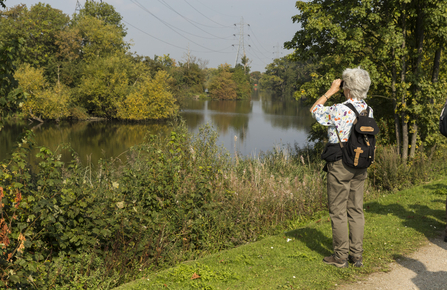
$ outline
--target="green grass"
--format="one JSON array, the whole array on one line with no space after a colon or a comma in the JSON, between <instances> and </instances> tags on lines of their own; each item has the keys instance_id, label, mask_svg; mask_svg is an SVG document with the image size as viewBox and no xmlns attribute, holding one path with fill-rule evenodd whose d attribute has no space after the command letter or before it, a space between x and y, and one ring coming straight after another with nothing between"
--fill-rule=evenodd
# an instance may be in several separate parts
<instances>
[{"instance_id":1,"label":"green grass","mask_svg":"<svg viewBox=\"0 0 447 290\"><path fill-rule=\"evenodd\" d=\"M388 265L398 257L410 253L427 242L427 238L439 236L445 225L445 203L447 192L447 179L421 185L392 194L384 195L364 204L366 221L364 243L364 268L339 269L321 262L323 257L332 254L331 228L328 214L305 224L298 222L290 225L290 230L280 235L267 237L260 241L217 253L195 261L186 262L161 272L148 274L142 279L123 285L116 289L124 290L151 289L329 289L358 280L370 273L389 270ZM191 279L195 276L201 278Z\"/></svg>"}]
</instances>

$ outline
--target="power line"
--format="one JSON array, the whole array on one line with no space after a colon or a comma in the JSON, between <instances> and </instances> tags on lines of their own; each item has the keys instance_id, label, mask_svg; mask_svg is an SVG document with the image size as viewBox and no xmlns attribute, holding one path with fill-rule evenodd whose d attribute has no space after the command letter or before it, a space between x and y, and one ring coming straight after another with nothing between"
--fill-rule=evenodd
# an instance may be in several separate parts
<instances>
[{"instance_id":1,"label":"power line","mask_svg":"<svg viewBox=\"0 0 447 290\"><path fill-rule=\"evenodd\" d=\"M219 23L208 17L204 14L202 13L189 3L187 2L189 1L184 0L188 5L200 14L209 20L223 27L224 28L231 27L233 26L227 26Z\"/></svg>"},{"instance_id":2,"label":"power line","mask_svg":"<svg viewBox=\"0 0 447 290\"><path fill-rule=\"evenodd\" d=\"M218 39L224 39L224 38L214 35L210 33L195 25L193 22L198 23L187 18L178 12L167 3L163 0L157 0L161 3L180 16L187 21L192 25L202 31Z\"/></svg>"},{"instance_id":3,"label":"power line","mask_svg":"<svg viewBox=\"0 0 447 290\"><path fill-rule=\"evenodd\" d=\"M250 26L249 28L250 30L254 37L255 37L256 41L258 41L259 45L267 52L269 53L271 51L269 51L262 46L262 45L256 36L254 32L251 28Z\"/></svg>"},{"instance_id":4,"label":"power line","mask_svg":"<svg viewBox=\"0 0 447 290\"><path fill-rule=\"evenodd\" d=\"M186 49L185 48L165 41L155 36L154 36L139 28L126 21L122 20L122 21L128 25L149 36L159 41L174 47L182 49ZM206 51L190 50L194 52L207 53L215 52L222 53L226 53L226 54L231 53L233 52L225 52L226 49L231 48L231 46L228 46L219 51Z\"/></svg>"},{"instance_id":5,"label":"power line","mask_svg":"<svg viewBox=\"0 0 447 290\"><path fill-rule=\"evenodd\" d=\"M148 13L161 22L166 26L177 34L189 41L197 45L198 46L213 52L220 52L206 47L196 42L191 40L171 27L171 26L147 9L141 4L136 0L129 0L133 3ZM179 30L182 30L180 29L176 28Z\"/></svg>"},{"instance_id":6,"label":"power line","mask_svg":"<svg viewBox=\"0 0 447 290\"><path fill-rule=\"evenodd\" d=\"M213 9L207 6L199 1L196 1L199 3L203 6L213 11L225 16L232 17L237 17L233 15L230 15L224 14L219 11Z\"/></svg>"},{"instance_id":7,"label":"power line","mask_svg":"<svg viewBox=\"0 0 447 290\"><path fill-rule=\"evenodd\" d=\"M164 43L172 46L177 48L184 49L184 47L181 47L170 43L165 41L150 34L142 30L126 21L122 20L122 21L128 25L129 25L141 32L151 37Z\"/></svg>"},{"instance_id":8,"label":"power line","mask_svg":"<svg viewBox=\"0 0 447 290\"><path fill-rule=\"evenodd\" d=\"M143 10L150 14L156 18L169 28L173 30L174 30L174 28L182 32L199 38L208 39L228 39L232 37L230 36L225 38L217 37L212 38L208 37L201 36L199 35L193 34L184 30L174 26L168 23L157 17L152 13L148 10L141 4L138 1L134 0L129 0L132 2ZM179 32L174 31L177 33ZM184 37L183 34L182 36Z\"/></svg>"},{"instance_id":9,"label":"power line","mask_svg":"<svg viewBox=\"0 0 447 290\"><path fill-rule=\"evenodd\" d=\"M262 58L268 59L272 58L269 56L271 55L267 56L262 52L262 51L258 49L257 45L252 41L251 35L247 35L249 36L248 40L251 41L252 45L247 45L252 48L258 52L264 57ZM270 54L270 52L268 53Z\"/></svg>"}]
</instances>

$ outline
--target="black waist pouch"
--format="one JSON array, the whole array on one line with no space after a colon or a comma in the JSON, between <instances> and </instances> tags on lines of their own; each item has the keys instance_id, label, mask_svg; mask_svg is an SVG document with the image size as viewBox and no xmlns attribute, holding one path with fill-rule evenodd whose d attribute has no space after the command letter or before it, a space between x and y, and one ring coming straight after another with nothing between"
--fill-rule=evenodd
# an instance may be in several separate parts
<instances>
[{"instance_id":1,"label":"black waist pouch","mask_svg":"<svg viewBox=\"0 0 447 290\"><path fill-rule=\"evenodd\" d=\"M327 143L321 155L321 159L325 160L327 162L334 162L339 160L342 159L342 150L339 143Z\"/></svg>"},{"instance_id":2,"label":"black waist pouch","mask_svg":"<svg viewBox=\"0 0 447 290\"><path fill-rule=\"evenodd\" d=\"M327 162L334 162L339 160L342 159L343 153L342 155L342 150L339 143L327 143L325 146L323 151L321 155L321 159L325 160ZM327 172L327 164L323 167L323 171Z\"/></svg>"}]
</instances>

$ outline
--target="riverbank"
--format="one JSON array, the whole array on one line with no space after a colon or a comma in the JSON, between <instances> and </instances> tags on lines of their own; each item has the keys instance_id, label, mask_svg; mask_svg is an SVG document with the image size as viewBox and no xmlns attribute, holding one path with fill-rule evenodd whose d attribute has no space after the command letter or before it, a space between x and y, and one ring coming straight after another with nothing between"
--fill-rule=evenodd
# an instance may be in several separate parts
<instances>
[{"instance_id":1,"label":"riverbank","mask_svg":"<svg viewBox=\"0 0 447 290\"><path fill-rule=\"evenodd\" d=\"M379 197L364 203L366 222L364 244L364 268L356 268L340 269L326 265L320 261L323 257L332 254L331 228L328 216L324 213L318 218L307 223L291 223L289 229L282 234L268 237L260 241L218 253L193 261L186 262L161 272L144 275L142 279L121 286L116 290L161 289L276 289L280 288L295 289L334 289L353 282L362 281L371 273L386 272L391 270L390 262L399 261L406 255L413 253L419 248L427 244L427 239L438 237L445 226L445 201L447 193L447 178L433 182L421 184L412 188Z\"/></svg>"},{"instance_id":2,"label":"riverbank","mask_svg":"<svg viewBox=\"0 0 447 290\"><path fill-rule=\"evenodd\" d=\"M0 187L4 217L2 224L4 233L0 241L7 246L0 258L2 269L0 282L7 286L70 289L74 287L86 289L110 289L172 267L186 261L194 261L223 251L246 246L284 232L303 227L311 219L327 225L326 174L322 171L323 165L317 150L294 148L277 148L254 157L231 155L217 143L218 135L210 126L201 127L197 135L190 135L184 126L179 126L168 135L151 135L142 143L133 147L125 156L125 161L103 159L89 166L83 166L74 151L72 161L68 163L61 162L60 155L44 147L33 148L32 133L24 137L9 160L4 160L0 165ZM426 183L447 175L444 152L440 150L434 159L427 158L422 152L405 167L393 147L379 147L376 162L368 170L369 174L364 193L366 202L378 200L403 189ZM306 244L314 245L315 234L321 243L330 244L330 237L321 230L313 229L302 234L312 237ZM36 171L29 171L29 158L34 155L39 160ZM279 238L291 241L302 237L290 233ZM241 255L240 259L249 265L255 258ZM301 250L294 258L310 256Z\"/></svg>"}]
</instances>

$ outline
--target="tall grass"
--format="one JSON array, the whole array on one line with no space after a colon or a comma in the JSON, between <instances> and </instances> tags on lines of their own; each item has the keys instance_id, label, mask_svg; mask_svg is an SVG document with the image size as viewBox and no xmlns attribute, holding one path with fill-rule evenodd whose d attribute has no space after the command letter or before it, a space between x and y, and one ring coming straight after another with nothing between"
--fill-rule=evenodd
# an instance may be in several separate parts
<instances>
[{"instance_id":1,"label":"tall grass","mask_svg":"<svg viewBox=\"0 0 447 290\"><path fill-rule=\"evenodd\" d=\"M69 164L59 163L57 155L44 148L40 149L39 174L29 175L26 169L26 150L19 146L15 159L1 162L0 188L16 190L5 197L3 242L10 236L7 247L0 259L3 269L1 282L10 287L33 285L43 288L59 288L108 289L140 277L142 272L155 271L185 261L254 241L283 230L292 222L309 219L327 208L326 175L322 170L324 164L319 158L319 153L311 149L288 146L276 147L271 151L254 156L239 156L232 158L225 148L217 145L217 133L208 125L201 128L197 135L189 134L185 126L178 125L169 136L153 135L127 153L127 162L117 163L113 160L103 160L97 164L84 166L75 160ZM430 160L422 154L407 165L402 164L392 147L378 149L376 163L370 168L366 191L366 199L372 199L378 192L391 191L429 180L446 171L440 151L438 158ZM26 243L17 240L17 236L26 237ZM18 203L18 192L23 201ZM32 224L23 223L32 220Z\"/></svg>"}]
</instances>

